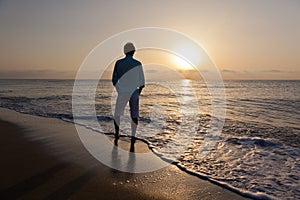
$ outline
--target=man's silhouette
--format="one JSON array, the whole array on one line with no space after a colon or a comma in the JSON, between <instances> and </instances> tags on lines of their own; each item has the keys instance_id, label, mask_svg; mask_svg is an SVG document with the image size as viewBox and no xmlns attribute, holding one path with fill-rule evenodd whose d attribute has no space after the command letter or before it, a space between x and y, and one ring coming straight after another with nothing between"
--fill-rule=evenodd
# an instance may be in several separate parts
<instances>
[{"instance_id":1,"label":"man's silhouette","mask_svg":"<svg viewBox=\"0 0 300 200\"><path fill-rule=\"evenodd\" d=\"M142 65L139 61L133 58L135 51L135 46L131 43L127 43L124 47L124 52L126 56L116 62L114 68L112 78L112 82L116 89L118 93L115 110L114 117L115 134L115 138L114 142L116 146L118 144L119 134L120 116L123 115L126 104L129 102L131 119L132 119L131 124L131 146L133 146L135 141L135 136L138 123L139 111L139 97L145 84L144 75Z\"/></svg>"}]
</instances>

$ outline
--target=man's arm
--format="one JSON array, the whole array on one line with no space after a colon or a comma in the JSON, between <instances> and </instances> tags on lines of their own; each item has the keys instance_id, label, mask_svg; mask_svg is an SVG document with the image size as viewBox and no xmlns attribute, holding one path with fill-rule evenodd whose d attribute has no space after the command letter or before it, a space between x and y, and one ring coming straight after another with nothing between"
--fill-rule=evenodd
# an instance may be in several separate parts
<instances>
[{"instance_id":1,"label":"man's arm","mask_svg":"<svg viewBox=\"0 0 300 200\"><path fill-rule=\"evenodd\" d=\"M117 64L115 64L112 76L112 82L115 87L118 81L118 69L117 71L118 66L118 62L115 63Z\"/></svg>"},{"instance_id":2,"label":"man's arm","mask_svg":"<svg viewBox=\"0 0 300 200\"><path fill-rule=\"evenodd\" d=\"M145 86L145 81L143 69L142 65L140 65L139 76L139 93L141 94L142 91Z\"/></svg>"}]
</instances>

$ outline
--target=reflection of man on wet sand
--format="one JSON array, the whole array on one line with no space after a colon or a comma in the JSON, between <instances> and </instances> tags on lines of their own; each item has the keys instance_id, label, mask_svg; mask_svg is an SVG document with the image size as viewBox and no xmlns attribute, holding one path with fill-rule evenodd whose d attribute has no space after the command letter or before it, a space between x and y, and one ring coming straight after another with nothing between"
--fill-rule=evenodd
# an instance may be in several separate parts
<instances>
[{"instance_id":1,"label":"reflection of man on wet sand","mask_svg":"<svg viewBox=\"0 0 300 200\"><path fill-rule=\"evenodd\" d=\"M145 84L144 75L141 62L133 58L135 51L135 46L131 43L127 43L124 47L124 52L126 56L116 62L114 68L112 78L112 82L116 89L118 93L115 110L114 117L115 134L115 138L114 142L116 146L118 144L119 134L120 116L123 115L126 104L129 102L131 119L132 119L131 124L131 147L135 142L135 136L138 123L139 111L139 96L143 89Z\"/></svg>"}]
</instances>

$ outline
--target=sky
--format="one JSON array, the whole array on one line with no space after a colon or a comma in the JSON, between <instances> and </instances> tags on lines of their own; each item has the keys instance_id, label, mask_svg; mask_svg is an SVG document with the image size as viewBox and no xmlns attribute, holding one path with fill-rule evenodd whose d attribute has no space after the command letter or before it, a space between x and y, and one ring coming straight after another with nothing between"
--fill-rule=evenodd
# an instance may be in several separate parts
<instances>
[{"instance_id":1,"label":"sky","mask_svg":"<svg viewBox=\"0 0 300 200\"><path fill-rule=\"evenodd\" d=\"M205 50L217 67L224 79L300 79L300 0L228 0L224 1L208 0L186 1L155 1L131 0L127 1L71 0L0 0L0 78L74 78L77 71L85 58L93 48L106 39L113 35L133 28L152 27L158 27L171 29L187 35L197 42Z\"/></svg>"}]
</instances>

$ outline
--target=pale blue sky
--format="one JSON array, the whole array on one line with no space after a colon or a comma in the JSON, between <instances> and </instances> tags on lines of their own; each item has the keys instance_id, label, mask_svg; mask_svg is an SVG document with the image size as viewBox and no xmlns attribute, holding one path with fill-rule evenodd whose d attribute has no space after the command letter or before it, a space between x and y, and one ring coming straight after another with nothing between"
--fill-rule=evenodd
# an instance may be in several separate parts
<instances>
[{"instance_id":1,"label":"pale blue sky","mask_svg":"<svg viewBox=\"0 0 300 200\"><path fill-rule=\"evenodd\" d=\"M300 1L296 0L238 0L216 1L212 0L184 1L133 1L63 0L0 0L0 78L72 78L87 54L99 43L112 35L128 29L153 26L173 29L190 36L204 47L222 73L225 79L300 79Z\"/></svg>"}]
</instances>

